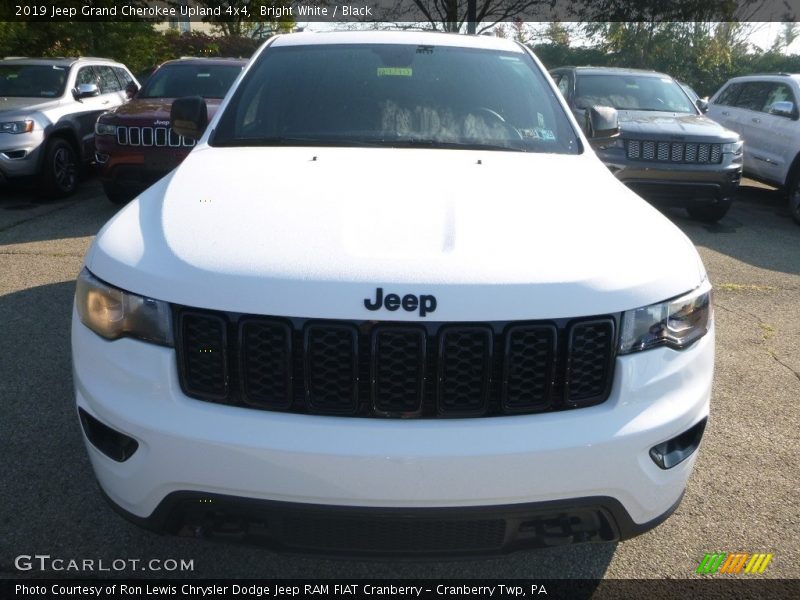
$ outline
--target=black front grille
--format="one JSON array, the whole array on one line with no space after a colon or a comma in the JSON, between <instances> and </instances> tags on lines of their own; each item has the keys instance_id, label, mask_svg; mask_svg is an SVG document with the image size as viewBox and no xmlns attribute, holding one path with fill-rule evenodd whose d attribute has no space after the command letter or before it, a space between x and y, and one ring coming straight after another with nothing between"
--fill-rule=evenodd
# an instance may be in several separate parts
<instances>
[{"instance_id":1,"label":"black front grille","mask_svg":"<svg viewBox=\"0 0 800 600\"><path fill-rule=\"evenodd\" d=\"M657 162L666 162L688 164L721 164L722 157L721 144L713 143L676 142L647 140L626 140L626 155L629 160Z\"/></svg>"},{"instance_id":2,"label":"black front grille","mask_svg":"<svg viewBox=\"0 0 800 600\"><path fill-rule=\"evenodd\" d=\"M606 400L612 382L616 340L614 316L546 322L495 322L479 324L423 322L325 321L275 318L206 311L176 307L176 343L182 391L193 398L270 410L332 415L400 417L468 417L541 412L593 405Z\"/></svg>"},{"instance_id":3,"label":"black front grille","mask_svg":"<svg viewBox=\"0 0 800 600\"><path fill-rule=\"evenodd\" d=\"M196 144L195 140L181 136L174 132L172 128L168 127L159 127L117 126L117 130L116 138L118 145L129 146L145 146L168 147L176 148L181 147L192 147Z\"/></svg>"}]
</instances>

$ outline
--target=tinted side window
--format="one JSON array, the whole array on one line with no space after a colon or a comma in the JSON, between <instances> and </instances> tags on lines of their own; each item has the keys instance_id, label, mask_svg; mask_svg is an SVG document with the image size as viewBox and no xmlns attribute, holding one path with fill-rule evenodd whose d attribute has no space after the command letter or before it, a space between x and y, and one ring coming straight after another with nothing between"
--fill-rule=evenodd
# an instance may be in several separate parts
<instances>
[{"instance_id":1,"label":"tinted side window","mask_svg":"<svg viewBox=\"0 0 800 600\"><path fill-rule=\"evenodd\" d=\"M739 108L743 108L755 111L761 111L764 105L771 86L768 82L747 82L742 85L742 89L734 105Z\"/></svg>"},{"instance_id":2,"label":"tinted side window","mask_svg":"<svg viewBox=\"0 0 800 600\"><path fill-rule=\"evenodd\" d=\"M126 70L118 67L114 67L113 70L117 77L121 85L124 87L133 81L131 77Z\"/></svg>"},{"instance_id":3,"label":"tinted side window","mask_svg":"<svg viewBox=\"0 0 800 600\"><path fill-rule=\"evenodd\" d=\"M764 112L769 112L769 108L776 102L785 101L789 101L794 103L794 98L791 89L785 84L775 82L771 84L771 88L768 93L764 104L761 110Z\"/></svg>"},{"instance_id":4,"label":"tinted side window","mask_svg":"<svg viewBox=\"0 0 800 600\"><path fill-rule=\"evenodd\" d=\"M89 66L80 69L76 78L76 85L87 84L98 84L99 86L98 78L93 68Z\"/></svg>"},{"instance_id":5,"label":"tinted side window","mask_svg":"<svg viewBox=\"0 0 800 600\"><path fill-rule=\"evenodd\" d=\"M730 106L733 106L742 88L742 83L734 83L729 85L724 89L716 100L715 104Z\"/></svg>"},{"instance_id":6,"label":"tinted side window","mask_svg":"<svg viewBox=\"0 0 800 600\"><path fill-rule=\"evenodd\" d=\"M107 66L101 65L95 67L99 75L99 84L101 93L104 94L119 91L123 88L122 87L111 68Z\"/></svg>"},{"instance_id":7,"label":"tinted side window","mask_svg":"<svg viewBox=\"0 0 800 600\"><path fill-rule=\"evenodd\" d=\"M568 98L569 92L570 83L570 79L568 75L564 74L558 81L558 88L562 95L566 98Z\"/></svg>"}]
</instances>

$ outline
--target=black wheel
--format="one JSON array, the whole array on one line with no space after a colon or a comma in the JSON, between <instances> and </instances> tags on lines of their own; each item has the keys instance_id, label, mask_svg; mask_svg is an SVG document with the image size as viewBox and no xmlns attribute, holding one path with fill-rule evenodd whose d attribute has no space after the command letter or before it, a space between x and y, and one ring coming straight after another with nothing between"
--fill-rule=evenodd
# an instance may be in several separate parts
<instances>
[{"instance_id":1,"label":"black wheel","mask_svg":"<svg viewBox=\"0 0 800 600\"><path fill-rule=\"evenodd\" d=\"M800 226L800 171L794 175L788 189L788 208L791 215L795 222Z\"/></svg>"},{"instance_id":2,"label":"black wheel","mask_svg":"<svg viewBox=\"0 0 800 600\"><path fill-rule=\"evenodd\" d=\"M111 203L118 205L122 205L126 204L135 197L135 193L133 193L128 189L113 182L104 182L103 185L104 192Z\"/></svg>"},{"instance_id":3,"label":"black wheel","mask_svg":"<svg viewBox=\"0 0 800 600\"><path fill-rule=\"evenodd\" d=\"M732 201L728 200L724 200L716 204L700 206L687 207L687 211L690 217L696 220L706 223L715 223L725 216L730 208Z\"/></svg>"},{"instance_id":4,"label":"black wheel","mask_svg":"<svg viewBox=\"0 0 800 600\"><path fill-rule=\"evenodd\" d=\"M50 141L46 146L41 182L41 191L44 196L51 198L59 198L69 196L76 191L79 179L78 174L79 169L77 153L72 145L64 139L57 138Z\"/></svg>"}]
</instances>

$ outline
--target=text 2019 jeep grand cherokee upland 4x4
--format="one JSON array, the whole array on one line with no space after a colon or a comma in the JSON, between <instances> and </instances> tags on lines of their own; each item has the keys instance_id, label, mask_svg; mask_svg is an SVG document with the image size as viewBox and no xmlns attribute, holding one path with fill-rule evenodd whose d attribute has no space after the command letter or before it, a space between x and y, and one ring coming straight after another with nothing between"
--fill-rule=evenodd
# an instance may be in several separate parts
<instances>
[{"instance_id":1,"label":"text 2019 jeep grand cherokee upland 4x4","mask_svg":"<svg viewBox=\"0 0 800 600\"><path fill-rule=\"evenodd\" d=\"M159 531L233 535L289 550L362 553L482 554L550 544L625 539L657 525L680 503L708 415L715 352L709 281L694 246L663 216L620 183L592 153L562 98L536 58L522 45L494 38L424 33L358 32L275 36L258 52L184 163L119 212L102 230L89 250L76 290L72 340L77 407L91 461L105 495L130 520ZM172 105L172 124L183 135L200 135L206 118L201 98L182 98Z\"/></svg>"}]
</instances>

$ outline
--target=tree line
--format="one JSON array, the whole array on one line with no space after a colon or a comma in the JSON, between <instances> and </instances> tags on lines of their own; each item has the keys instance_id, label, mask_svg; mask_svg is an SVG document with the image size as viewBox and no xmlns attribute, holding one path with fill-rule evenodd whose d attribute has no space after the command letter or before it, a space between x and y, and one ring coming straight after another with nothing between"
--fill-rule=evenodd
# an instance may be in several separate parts
<instances>
[{"instance_id":1,"label":"tree line","mask_svg":"<svg viewBox=\"0 0 800 600\"><path fill-rule=\"evenodd\" d=\"M800 73L800 54L786 54L786 49L799 37L800 29L794 22L782 23L768 48L763 49L752 40L762 36L765 24L734 22L665 22L641 22L582 23L535 25L518 22L498 26L498 34L521 41L530 47L548 68L567 65L592 65L650 69L666 73L691 85L701 95L711 95L728 79L735 76L756 73L777 72Z\"/></svg>"},{"instance_id":2,"label":"tree line","mask_svg":"<svg viewBox=\"0 0 800 600\"><path fill-rule=\"evenodd\" d=\"M783 23L769 48L763 49L752 43L763 24L731 21L673 22L654 20L619 22L548 23L528 23L518 20L495 23L486 32L518 40L532 48L548 68L566 65L618 66L651 69L667 73L690 84L702 95L710 95L730 77L757 72L783 72L800 73L800 54L785 54L786 48L800 35L800 28L793 22ZM249 57L261 43L276 31L292 29L294 22L264 23L241 21L213 24L213 35L197 32L180 33L173 29L161 34L150 22L0 22L0 56L99 56L117 59L136 73L168 59L182 56L220 56ZM432 18L430 22L405 24L403 28L446 29L447 23ZM397 28L397 24L370 24L374 28L388 27ZM443 19L455 18L444 14Z\"/></svg>"}]
</instances>

